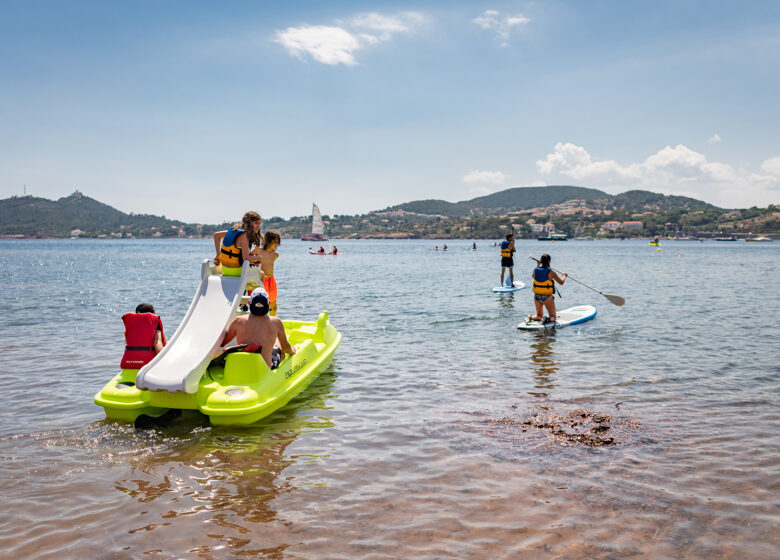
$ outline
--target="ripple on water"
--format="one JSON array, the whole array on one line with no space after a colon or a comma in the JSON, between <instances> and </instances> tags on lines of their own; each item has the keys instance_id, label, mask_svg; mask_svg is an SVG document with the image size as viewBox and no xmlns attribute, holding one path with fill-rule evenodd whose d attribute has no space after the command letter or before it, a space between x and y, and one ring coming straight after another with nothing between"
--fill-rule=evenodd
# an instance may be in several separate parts
<instances>
[{"instance_id":1,"label":"ripple on water","mask_svg":"<svg viewBox=\"0 0 780 560\"><path fill-rule=\"evenodd\" d=\"M585 326L548 333L520 333L515 326L532 308L528 291L498 297L489 290L498 280L494 247L468 252L456 241L446 254L430 252L431 242L338 241L346 256L327 260L309 257L305 244L285 239L277 271L280 316L312 319L324 308L344 336L331 370L280 412L250 428L213 427L198 413L186 413L168 428L138 432L126 425L105 421L91 397L116 370L122 339L121 315L141 301L153 301L171 335L190 303L202 257L213 249L208 241L0 242L0 255L13 264L0 271L6 289L0 333L0 388L9 404L0 410L0 453L4 467L0 545L11 558L177 558L288 557L313 558L389 557L730 558L769 558L778 548L778 366L775 357L780 330L761 318L780 303L777 248L681 244L684 260L630 241L551 245L555 261L584 281L627 298L627 305L618 309L586 289L567 283L561 305L596 303L599 315ZM769 271L762 298L743 298L749 288L745 267ZM587 446L577 433L613 437L613 445ZM578 409L609 416L608 424L590 419L575 425ZM45 346L33 344L41 321L52 329ZM520 240L519 250L537 254L541 245ZM56 290L57 306L40 306ZM18 259L20 248L40 258ZM694 274L703 289L690 289Z\"/></svg>"}]
</instances>

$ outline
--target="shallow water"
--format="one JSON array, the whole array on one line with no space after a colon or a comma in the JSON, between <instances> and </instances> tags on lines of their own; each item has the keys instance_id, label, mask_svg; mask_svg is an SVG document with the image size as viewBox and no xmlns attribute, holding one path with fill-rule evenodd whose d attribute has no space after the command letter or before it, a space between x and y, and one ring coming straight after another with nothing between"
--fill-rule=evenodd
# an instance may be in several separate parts
<instances>
[{"instance_id":1,"label":"shallow water","mask_svg":"<svg viewBox=\"0 0 780 560\"><path fill-rule=\"evenodd\" d=\"M0 549L7 558L494 558L540 557L561 558L770 558L780 546L778 399L780 331L773 316L780 305L780 244L665 242L659 251L640 241L518 242L517 279L529 282L531 254L552 253L553 266L628 303L622 309L570 279L563 288L559 308L588 303L599 308L595 321L551 333L522 333L514 327L532 308L529 291L493 295L499 272L497 250L488 242L448 242L448 252L431 251L440 241L339 241L342 257L309 256L307 243L284 239L276 266L280 317L312 320L325 308L344 337L331 368L288 406L252 428L211 427L205 418L190 411L168 428L138 432L126 425L106 421L91 398L117 370L123 344L121 316L143 300L155 304L170 337L184 315L197 285L200 261L214 252L210 240L80 240L0 241L2 295L0 321L0 457L5 475L0 478ZM579 436L597 433L604 445L590 445Z\"/></svg>"}]
</instances>

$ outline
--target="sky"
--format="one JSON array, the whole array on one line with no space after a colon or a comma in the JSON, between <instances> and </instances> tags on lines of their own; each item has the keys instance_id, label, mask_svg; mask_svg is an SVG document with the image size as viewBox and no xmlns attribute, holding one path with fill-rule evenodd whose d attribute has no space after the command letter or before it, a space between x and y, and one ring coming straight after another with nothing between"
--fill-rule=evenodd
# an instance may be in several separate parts
<instances>
[{"instance_id":1,"label":"sky","mask_svg":"<svg viewBox=\"0 0 780 560\"><path fill-rule=\"evenodd\" d=\"M326 214L357 214L419 199L465 200L517 186L570 185L598 188L614 195L633 188L694 197L729 209L780 203L780 1L619 0L350 2L346 1L84 1L2 0L0 4L0 199L25 194L58 200L76 190L125 212L148 213L191 222L214 223L237 220L247 210L285 218L310 214L312 201Z\"/></svg>"}]
</instances>

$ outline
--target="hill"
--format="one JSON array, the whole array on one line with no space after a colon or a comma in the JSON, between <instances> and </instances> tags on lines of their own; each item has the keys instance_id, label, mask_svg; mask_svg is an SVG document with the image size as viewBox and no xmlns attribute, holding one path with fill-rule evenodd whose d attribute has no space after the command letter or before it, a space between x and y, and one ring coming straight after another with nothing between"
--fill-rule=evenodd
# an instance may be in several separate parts
<instances>
[{"instance_id":1,"label":"hill","mask_svg":"<svg viewBox=\"0 0 780 560\"><path fill-rule=\"evenodd\" d=\"M510 229L514 229L518 237L536 237L541 226L569 235L610 236L696 235L717 232L744 234L751 232L768 234L780 232L780 209L774 206L763 209L726 210L696 199L637 190L611 195L600 190L573 186L551 186L547 187L517 187L469 200L454 202L433 199L413 201L360 215L325 215L326 232L333 238L500 238ZM29 196L0 199L0 237L209 237L213 231L226 228L231 224L194 224L152 215L126 213L77 192L55 201ZM311 231L311 215L289 218L271 217L264 220L263 228L277 230L283 237L296 238ZM630 222L624 229L621 224Z\"/></svg>"},{"instance_id":2,"label":"hill","mask_svg":"<svg viewBox=\"0 0 780 560\"><path fill-rule=\"evenodd\" d=\"M669 210L702 211L709 210L719 210L719 208L711 204L695 199L687 197L674 195L665 195L642 190L631 190L618 195L610 196L611 202L611 206L616 209L623 209L629 211L658 210L664 211Z\"/></svg>"},{"instance_id":3,"label":"hill","mask_svg":"<svg viewBox=\"0 0 780 560\"><path fill-rule=\"evenodd\" d=\"M209 232L217 226L203 226L146 214L127 214L76 191L70 195L56 201L30 196L16 197L0 200L0 235L8 237L18 236L29 237L68 237L72 236L99 237L175 237L200 236L200 230L206 227Z\"/></svg>"},{"instance_id":4,"label":"hill","mask_svg":"<svg viewBox=\"0 0 780 560\"><path fill-rule=\"evenodd\" d=\"M402 211L432 216L443 216L454 218L481 215L487 216L555 206L576 200L584 202L589 207L604 209L622 209L628 211L659 210L679 209L688 211L699 210L713 210L718 208L703 201L681 196L671 196L640 190L628 191L619 195L610 195L600 190L573 186L546 186L544 187L517 187L469 200L453 203L441 200L423 200L410 202L386 208L383 212Z\"/></svg>"},{"instance_id":5,"label":"hill","mask_svg":"<svg viewBox=\"0 0 780 560\"><path fill-rule=\"evenodd\" d=\"M564 203L571 200L583 200L589 202L604 199L611 199L610 195L600 190L573 186L547 186L545 187L517 187L465 201L454 203L441 200L426 200L409 202L387 208L383 212L402 210L408 212L430 215L440 215L452 218L474 215L492 215L514 211L518 211Z\"/></svg>"}]
</instances>

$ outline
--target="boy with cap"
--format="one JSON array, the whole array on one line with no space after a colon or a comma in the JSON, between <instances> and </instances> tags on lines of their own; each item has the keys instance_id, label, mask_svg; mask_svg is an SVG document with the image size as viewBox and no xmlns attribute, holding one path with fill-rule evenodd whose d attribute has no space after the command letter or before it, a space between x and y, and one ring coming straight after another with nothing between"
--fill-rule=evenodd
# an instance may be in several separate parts
<instances>
[{"instance_id":1,"label":"boy with cap","mask_svg":"<svg viewBox=\"0 0 780 560\"><path fill-rule=\"evenodd\" d=\"M296 349L288 343L282 319L268 315L270 305L267 293L261 288L256 288L249 299L249 315L236 317L230 324L222 342L223 346L234 338L239 345L246 344L260 346L259 351L271 369L275 369L282 360L282 354L295 354Z\"/></svg>"}]
</instances>

